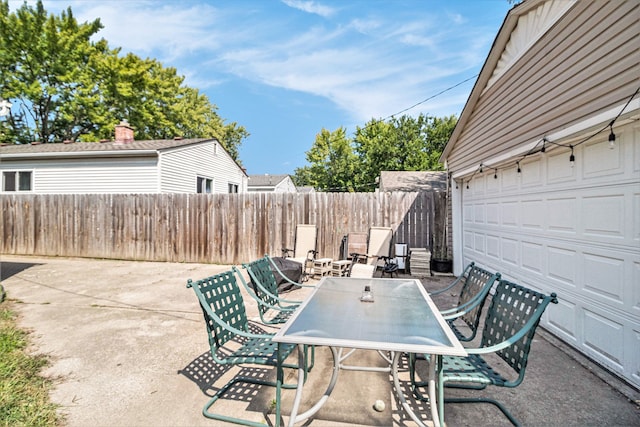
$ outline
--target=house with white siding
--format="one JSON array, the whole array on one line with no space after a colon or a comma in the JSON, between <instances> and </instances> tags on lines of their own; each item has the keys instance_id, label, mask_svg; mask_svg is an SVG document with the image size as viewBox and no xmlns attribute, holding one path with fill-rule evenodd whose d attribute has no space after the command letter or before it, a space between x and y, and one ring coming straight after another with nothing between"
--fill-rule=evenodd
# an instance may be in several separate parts
<instances>
[{"instance_id":1,"label":"house with white siding","mask_svg":"<svg viewBox=\"0 0 640 427\"><path fill-rule=\"evenodd\" d=\"M559 304L547 309L541 323L550 332L638 388L640 384L640 94L640 3L636 0L527 0L513 7L507 15L442 156L451 178L454 272L458 274L471 260L525 286L558 294Z\"/></svg>"},{"instance_id":2,"label":"house with white siding","mask_svg":"<svg viewBox=\"0 0 640 427\"><path fill-rule=\"evenodd\" d=\"M2 193L25 192L42 194L119 193L244 193L247 188L247 175L215 138L136 141L133 137L133 130L125 121L116 127L116 137L114 141L90 143L60 143L9 145L0 146L0 171L2 175Z\"/></svg>"},{"instance_id":3,"label":"house with white siding","mask_svg":"<svg viewBox=\"0 0 640 427\"><path fill-rule=\"evenodd\" d=\"M277 175L266 174L262 175L249 175L248 180L248 192L268 192L285 193L283 192L293 193L297 192L297 189L289 175Z\"/></svg>"}]
</instances>

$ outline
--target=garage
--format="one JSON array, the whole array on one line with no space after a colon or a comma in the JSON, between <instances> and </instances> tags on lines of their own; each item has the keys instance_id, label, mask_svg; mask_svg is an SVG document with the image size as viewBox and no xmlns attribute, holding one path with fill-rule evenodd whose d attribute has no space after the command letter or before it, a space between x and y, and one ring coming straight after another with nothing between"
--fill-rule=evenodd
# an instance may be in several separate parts
<instances>
[{"instance_id":1,"label":"garage","mask_svg":"<svg viewBox=\"0 0 640 427\"><path fill-rule=\"evenodd\" d=\"M527 1L514 7L507 16L442 157L451 178L452 226L454 245L454 271L459 274L467 263L472 261L503 274L508 279L548 293L557 292L560 303L547 311L541 323L546 329L636 387L640 387L640 107L638 98L640 61L639 4L633 1L577 2L551 1Z\"/></svg>"}]
</instances>

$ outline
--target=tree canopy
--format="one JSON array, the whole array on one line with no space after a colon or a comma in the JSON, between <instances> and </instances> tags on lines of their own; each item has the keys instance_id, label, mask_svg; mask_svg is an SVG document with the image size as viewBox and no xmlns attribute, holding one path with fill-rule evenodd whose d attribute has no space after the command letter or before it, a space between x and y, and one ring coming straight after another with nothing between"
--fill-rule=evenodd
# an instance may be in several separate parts
<instances>
[{"instance_id":1,"label":"tree canopy","mask_svg":"<svg viewBox=\"0 0 640 427\"><path fill-rule=\"evenodd\" d=\"M246 129L235 122L227 123L217 114L217 106L196 89L184 85L184 77L179 75L175 68L165 67L155 59L143 59L131 53L122 56L120 49L111 49L104 38L94 42L90 39L102 28L99 18L91 22L78 23L69 7L58 16L46 12L40 0L33 7L25 3L14 12L10 12L8 0L0 0L0 96L11 101L14 107L6 118L0 122L0 139L7 143L79 141L95 141L112 138L115 126L124 118L136 129L136 139L165 139L181 136L186 138L215 137L223 144L235 160L239 160L238 147L249 134Z\"/></svg>"},{"instance_id":2,"label":"tree canopy","mask_svg":"<svg viewBox=\"0 0 640 427\"><path fill-rule=\"evenodd\" d=\"M444 170L444 166L438 161L457 122L455 115L439 118L421 114L417 117L403 116L386 121L373 119L362 127L357 127L354 137L349 139L344 128L331 132L325 129L316 135L316 139L312 147L306 154L306 159L309 165L296 169L294 179L297 185L310 185L321 191L373 191L375 187L375 178L379 176L381 171L409 171Z\"/></svg>"}]
</instances>

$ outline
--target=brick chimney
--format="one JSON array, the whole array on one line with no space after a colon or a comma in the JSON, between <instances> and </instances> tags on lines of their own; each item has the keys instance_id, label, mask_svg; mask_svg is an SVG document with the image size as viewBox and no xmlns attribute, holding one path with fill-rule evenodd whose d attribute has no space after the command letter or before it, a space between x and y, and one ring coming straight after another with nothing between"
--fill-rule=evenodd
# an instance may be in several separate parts
<instances>
[{"instance_id":1,"label":"brick chimney","mask_svg":"<svg viewBox=\"0 0 640 427\"><path fill-rule=\"evenodd\" d=\"M134 141L134 130L129 124L126 120L122 120L119 124L115 126L115 143L124 144L129 143Z\"/></svg>"}]
</instances>

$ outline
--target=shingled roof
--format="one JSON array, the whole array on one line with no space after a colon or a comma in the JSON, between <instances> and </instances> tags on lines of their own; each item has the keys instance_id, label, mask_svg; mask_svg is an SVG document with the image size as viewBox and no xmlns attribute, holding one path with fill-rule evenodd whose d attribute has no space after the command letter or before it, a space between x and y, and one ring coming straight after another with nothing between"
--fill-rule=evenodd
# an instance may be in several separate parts
<instances>
[{"instance_id":1,"label":"shingled roof","mask_svg":"<svg viewBox=\"0 0 640 427\"><path fill-rule=\"evenodd\" d=\"M29 156L34 155L44 156L48 153L54 156L66 153L78 155L85 153L92 155L99 153L110 153L144 151L157 151L196 144L208 141L217 141L212 138L200 138L198 139L153 140L132 141L127 143L115 142L111 141L107 142L65 143L24 144L6 145L0 146L0 157L17 157L23 155Z\"/></svg>"},{"instance_id":2,"label":"shingled roof","mask_svg":"<svg viewBox=\"0 0 640 427\"><path fill-rule=\"evenodd\" d=\"M436 171L381 171L379 186L380 191L447 191L447 173Z\"/></svg>"},{"instance_id":3,"label":"shingled roof","mask_svg":"<svg viewBox=\"0 0 640 427\"><path fill-rule=\"evenodd\" d=\"M249 175L249 179L248 184L251 187L274 187L290 176L285 174L281 175L277 175L265 174L263 175Z\"/></svg>"}]
</instances>

